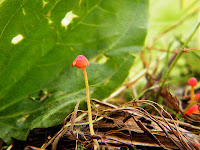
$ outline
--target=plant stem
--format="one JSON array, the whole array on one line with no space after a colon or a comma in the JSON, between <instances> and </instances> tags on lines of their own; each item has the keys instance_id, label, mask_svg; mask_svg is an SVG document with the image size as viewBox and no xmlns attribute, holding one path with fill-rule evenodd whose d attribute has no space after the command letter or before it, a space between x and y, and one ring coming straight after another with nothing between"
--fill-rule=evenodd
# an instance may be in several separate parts
<instances>
[{"instance_id":1,"label":"plant stem","mask_svg":"<svg viewBox=\"0 0 200 150\"><path fill-rule=\"evenodd\" d=\"M194 35L197 31L200 26L200 22L199 22L195 29L189 37L182 47L182 48L172 63L168 71L165 76L165 80L163 81L166 81L168 79L169 75L174 67L181 56L183 54L184 50L184 49L188 44ZM164 83L163 84L164 86Z\"/></svg>"},{"instance_id":2,"label":"plant stem","mask_svg":"<svg viewBox=\"0 0 200 150\"><path fill-rule=\"evenodd\" d=\"M89 88L89 86L87 76L86 68L85 67L83 68L82 69L85 81L86 91L87 102L88 114L88 118L89 124L90 134L93 135L94 135L94 132L92 120L92 115L90 103ZM99 147L98 146L98 142L97 139L93 139L95 146Z\"/></svg>"}]
</instances>

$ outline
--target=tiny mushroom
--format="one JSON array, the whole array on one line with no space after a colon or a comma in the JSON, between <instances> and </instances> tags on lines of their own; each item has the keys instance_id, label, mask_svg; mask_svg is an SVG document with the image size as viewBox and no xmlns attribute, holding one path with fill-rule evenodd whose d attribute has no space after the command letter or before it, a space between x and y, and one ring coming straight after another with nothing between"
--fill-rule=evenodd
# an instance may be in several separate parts
<instances>
[{"instance_id":1,"label":"tiny mushroom","mask_svg":"<svg viewBox=\"0 0 200 150\"><path fill-rule=\"evenodd\" d=\"M191 87L190 101L193 102L194 98L194 88L197 84L197 79L194 77L190 78L188 81L188 85L192 86Z\"/></svg>"},{"instance_id":2,"label":"tiny mushroom","mask_svg":"<svg viewBox=\"0 0 200 150\"><path fill-rule=\"evenodd\" d=\"M89 62L87 58L83 55L80 55L73 61L72 66L72 67L76 66L78 68L82 68L83 73L85 81L86 91L87 102L88 112L88 118L89 122L90 134L93 135L94 135L94 132L92 120L92 116L90 102L89 90L89 86L88 82L86 68L84 67L89 66ZM95 147L99 147L97 139L93 139L95 146Z\"/></svg>"}]
</instances>

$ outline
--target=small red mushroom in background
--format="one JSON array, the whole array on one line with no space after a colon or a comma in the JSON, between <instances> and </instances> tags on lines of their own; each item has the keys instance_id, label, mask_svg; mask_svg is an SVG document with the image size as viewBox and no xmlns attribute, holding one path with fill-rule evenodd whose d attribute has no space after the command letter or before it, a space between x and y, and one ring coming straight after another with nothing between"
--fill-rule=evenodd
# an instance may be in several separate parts
<instances>
[{"instance_id":1,"label":"small red mushroom in background","mask_svg":"<svg viewBox=\"0 0 200 150\"><path fill-rule=\"evenodd\" d=\"M188 85L195 86L197 85L197 79L195 77L191 77L188 81Z\"/></svg>"},{"instance_id":2,"label":"small red mushroom in background","mask_svg":"<svg viewBox=\"0 0 200 150\"><path fill-rule=\"evenodd\" d=\"M190 100L192 103L194 99L194 88L197 84L197 79L195 77L191 77L188 81L188 85L192 86L191 87Z\"/></svg>"}]
</instances>

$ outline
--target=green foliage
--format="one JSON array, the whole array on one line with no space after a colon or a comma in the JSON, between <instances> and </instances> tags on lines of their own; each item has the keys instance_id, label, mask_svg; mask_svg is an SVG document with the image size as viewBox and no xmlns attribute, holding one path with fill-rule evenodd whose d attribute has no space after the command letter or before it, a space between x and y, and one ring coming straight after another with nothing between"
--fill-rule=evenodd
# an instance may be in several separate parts
<instances>
[{"instance_id":1,"label":"green foliage","mask_svg":"<svg viewBox=\"0 0 200 150\"><path fill-rule=\"evenodd\" d=\"M108 96L121 85L126 78L133 63L134 58L134 54L141 50L145 39L147 22L147 0L115 0L76 0L72 1L68 0L24 0L20 1L16 0L4 0L0 5L0 71L0 137L7 143L11 142L11 137L21 140L25 140L29 131L34 128L49 127L61 123L64 118L73 110L75 105L78 100L82 100L80 110L84 107L85 92L84 81L81 69L72 68L71 65L76 56L81 54L86 56L90 61L90 66L87 68L91 94L93 98L103 99ZM61 22L66 15L69 18L74 16L73 20L66 20L67 25ZM106 61L102 63L93 60L100 60L106 57ZM19 38L21 35L21 42Z\"/></svg>"}]
</instances>

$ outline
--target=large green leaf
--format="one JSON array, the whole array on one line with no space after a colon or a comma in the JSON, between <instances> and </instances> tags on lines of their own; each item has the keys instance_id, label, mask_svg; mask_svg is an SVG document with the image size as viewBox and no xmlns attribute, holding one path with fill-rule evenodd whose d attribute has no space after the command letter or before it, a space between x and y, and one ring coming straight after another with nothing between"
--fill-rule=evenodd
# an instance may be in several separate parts
<instances>
[{"instance_id":1,"label":"large green leaf","mask_svg":"<svg viewBox=\"0 0 200 150\"><path fill-rule=\"evenodd\" d=\"M78 100L82 102L81 107L84 108L85 91L83 75L81 69L71 67L72 62L77 55L84 54L90 61L90 66L87 68L91 94L93 98L103 99L108 96L121 85L126 78L133 63L134 55L142 48L146 34L147 16L147 0L68 0L4 0L0 5L0 71L0 137L7 143L11 142L11 137L22 140L25 140L29 131L34 128L49 127L60 123L73 109ZM65 15L68 19L63 22Z\"/></svg>"}]
</instances>

